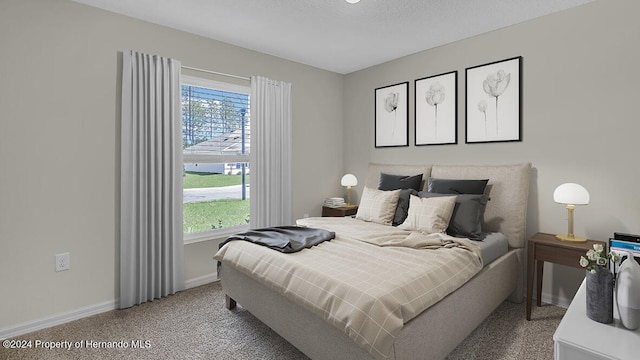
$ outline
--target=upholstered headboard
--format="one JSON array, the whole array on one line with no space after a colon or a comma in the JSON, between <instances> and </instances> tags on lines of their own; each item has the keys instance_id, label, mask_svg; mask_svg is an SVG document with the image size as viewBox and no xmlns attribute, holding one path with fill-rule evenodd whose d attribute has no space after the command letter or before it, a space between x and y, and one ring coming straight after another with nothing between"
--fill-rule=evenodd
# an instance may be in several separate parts
<instances>
[{"instance_id":1,"label":"upholstered headboard","mask_svg":"<svg viewBox=\"0 0 640 360\"><path fill-rule=\"evenodd\" d=\"M427 188L427 179L430 177L448 179L489 179L486 192L490 198L485 211L483 230L501 232L507 236L510 248L523 248L526 243L526 217L529 185L531 174L531 163L527 163L507 165L393 165L369 163L365 186L377 188L381 172L397 175L412 175L423 174L423 190Z\"/></svg>"}]
</instances>

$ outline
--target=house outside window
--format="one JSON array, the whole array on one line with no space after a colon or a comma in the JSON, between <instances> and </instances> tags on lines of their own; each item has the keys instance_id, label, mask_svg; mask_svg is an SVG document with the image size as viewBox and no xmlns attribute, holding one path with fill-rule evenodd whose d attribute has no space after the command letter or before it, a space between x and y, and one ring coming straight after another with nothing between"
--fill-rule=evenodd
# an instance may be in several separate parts
<instances>
[{"instance_id":1,"label":"house outside window","mask_svg":"<svg viewBox=\"0 0 640 360\"><path fill-rule=\"evenodd\" d=\"M221 237L248 229L250 210L249 202L250 166L250 140L249 87L225 83L183 75L181 91L182 99L183 168L183 201L184 235L185 242L196 241Z\"/></svg>"}]
</instances>

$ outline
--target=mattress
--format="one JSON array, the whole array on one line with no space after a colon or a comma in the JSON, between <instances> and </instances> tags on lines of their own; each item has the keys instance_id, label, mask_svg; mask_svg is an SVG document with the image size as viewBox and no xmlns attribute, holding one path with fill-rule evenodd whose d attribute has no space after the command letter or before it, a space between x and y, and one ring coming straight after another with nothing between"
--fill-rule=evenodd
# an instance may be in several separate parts
<instances>
[{"instance_id":1,"label":"mattress","mask_svg":"<svg viewBox=\"0 0 640 360\"><path fill-rule=\"evenodd\" d=\"M480 247L481 253L481 257L483 262L483 266L486 266L492 262L496 259L508 252L508 241L505 235L497 232L494 232L487 235L484 240L474 242Z\"/></svg>"}]
</instances>

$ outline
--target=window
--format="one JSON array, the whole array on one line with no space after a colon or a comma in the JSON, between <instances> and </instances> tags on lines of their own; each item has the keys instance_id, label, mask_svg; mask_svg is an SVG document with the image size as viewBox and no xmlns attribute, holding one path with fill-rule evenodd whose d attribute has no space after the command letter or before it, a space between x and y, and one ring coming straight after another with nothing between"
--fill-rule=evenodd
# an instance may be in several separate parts
<instances>
[{"instance_id":1,"label":"window","mask_svg":"<svg viewBox=\"0 0 640 360\"><path fill-rule=\"evenodd\" d=\"M250 140L249 87L224 83L183 75L181 88L184 177L183 201L184 235L185 241L224 236L248 228L250 212L248 187L250 175Z\"/></svg>"}]
</instances>

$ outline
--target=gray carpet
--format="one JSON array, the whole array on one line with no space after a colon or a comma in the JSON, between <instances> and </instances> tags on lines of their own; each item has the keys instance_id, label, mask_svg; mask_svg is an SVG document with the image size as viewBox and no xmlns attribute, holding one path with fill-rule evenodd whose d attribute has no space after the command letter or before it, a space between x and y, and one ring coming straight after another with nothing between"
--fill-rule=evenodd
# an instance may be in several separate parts
<instances>
[{"instance_id":1,"label":"gray carpet","mask_svg":"<svg viewBox=\"0 0 640 360\"><path fill-rule=\"evenodd\" d=\"M0 348L0 360L17 359L226 359L236 360L261 359L296 360L308 358L241 307L231 311L224 308L224 297L219 282L184 291L163 299L124 310L111 311L17 337L16 340L32 340L32 347L21 350ZM446 358L450 360L497 359L553 359L553 343L552 336L566 309L548 305L533 309L532 321L525 321L525 305L505 302ZM46 342L69 341L73 349L35 349L36 341ZM89 342L100 346L128 344L128 348L87 348ZM132 342L138 341L142 348L132 348ZM81 348L75 348L76 341Z\"/></svg>"}]
</instances>

